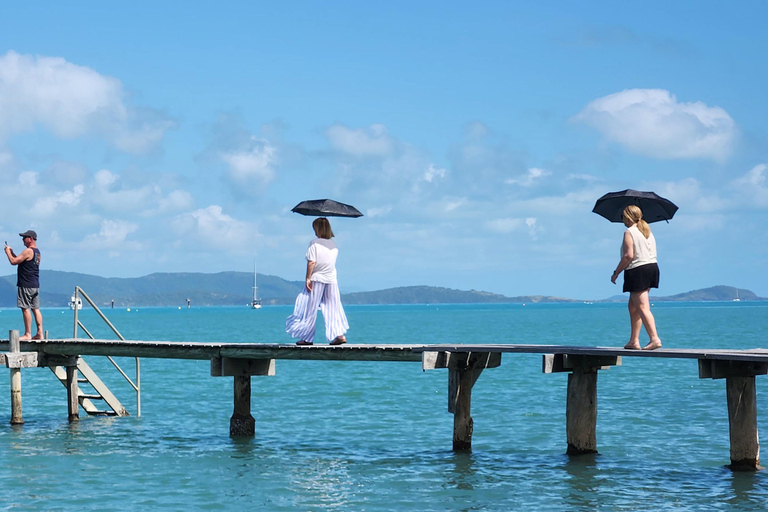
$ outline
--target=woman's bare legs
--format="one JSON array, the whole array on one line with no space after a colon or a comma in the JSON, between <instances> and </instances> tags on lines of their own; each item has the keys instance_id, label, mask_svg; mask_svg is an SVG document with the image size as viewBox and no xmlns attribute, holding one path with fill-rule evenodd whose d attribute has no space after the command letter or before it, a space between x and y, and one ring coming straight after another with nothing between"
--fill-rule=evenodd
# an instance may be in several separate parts
<instances>
[{"instance_id":1,"label":"woman's bare legs","mask_svg":"<svg viewBox=\"0 0 768 512\"><path fill-rule=\"evenodd\" d=\"M642 319L639 310L632 300L630 295L630 299L628 302L628 308L630 317L631 329L630 341L625 345L624 349L633 349L637 350L640 349L639 337L642 324Z\"/></svg>"},{"instance_id":2,"label":"woman's bare legs","mask_svg":"<svg viewBox=\"0 0 768 512\"><path fill-rule=\"evenodd\" d=\"M662 344L656 330L655 321L650 309L649 294L649 289L639 292L630 292L630 303L634 304L644 327L651 341L642 349L649 350L660 348Z\"/></svg>"}]
</instances>

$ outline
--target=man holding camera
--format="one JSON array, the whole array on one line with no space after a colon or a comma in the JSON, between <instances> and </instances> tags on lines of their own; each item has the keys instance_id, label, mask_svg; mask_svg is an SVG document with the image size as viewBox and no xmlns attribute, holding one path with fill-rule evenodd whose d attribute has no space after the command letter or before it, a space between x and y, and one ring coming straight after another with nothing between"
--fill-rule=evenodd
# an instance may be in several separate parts
<instances>
[{"instance_id":1,"label":"man holding camera","mask_svg":"<svg viewBox=\"0 0 768 512\"><path fill-rule=\"evenodd\" d=\"M25 331L20 340L43 339L43 322L39 302L39 267L41 256L40 252L36 245L37 235L35 231L29 230L21 234L25 248L17 257L12 249L6 242L4 250L11 264L17 266L17 306L22 309ZM38 331L35 336L31 338L31 324L33 313Z\"/></svg>"}]
</instances>

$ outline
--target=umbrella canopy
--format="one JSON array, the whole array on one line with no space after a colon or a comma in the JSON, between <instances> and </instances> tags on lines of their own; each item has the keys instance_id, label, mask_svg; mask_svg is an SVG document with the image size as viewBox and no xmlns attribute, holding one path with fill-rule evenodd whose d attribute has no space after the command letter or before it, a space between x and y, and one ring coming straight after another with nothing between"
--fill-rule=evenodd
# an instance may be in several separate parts
<instances>
[{"instance_id":1,"label":"umbrella canopy","mask_svg":"<svg viewBox=\"0 0 768 512\"><path fill-rule=\"evenodd\" d=\"M643 214L642 219L649 223L671 219L679 208L672 202L652 192L645 192L629 189L621 191L608 193L598 199L592 211L612 222L622 222L622 214L626 206L633 204L639 206Z\"/></svg>"},{"instance_id":2,"label":"umbrella canopy","mask_svg":"<svg viewBox=\"0 0 768 512\"><path fill-rule=\"evenodd\" d=\"M330 199L319 199L317 200L310 200L304 201L295 206L291 211L308 216L316 216L323 217L327 216L350 217L360 217L364 215L353 206L335 201Z\"/></svg>"}]
</instances>

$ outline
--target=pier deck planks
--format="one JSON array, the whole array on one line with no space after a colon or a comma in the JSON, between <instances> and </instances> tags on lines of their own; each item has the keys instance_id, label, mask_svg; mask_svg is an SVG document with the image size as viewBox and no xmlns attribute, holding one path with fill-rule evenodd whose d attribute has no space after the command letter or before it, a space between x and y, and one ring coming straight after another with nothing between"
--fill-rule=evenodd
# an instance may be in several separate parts
<instances>
[{"instance_id":1,"label":"pier deck planks","mask_svg":"<svg viewBox=\"0 0 768 512\"><path fill-rule=\"evenodd\" d=\"M218 357L253 359L336 360L375 361L422 361L422 352L455 352L557 354L599 356L641 357L759 362L768 363L768 350L762 349L733 350L729 349L689 349L663 348L652 351L630 350L614 347L602 347L520 344L361 344L297 346L293 344L228 342L224 343L126 340L96 340L76 338L21 341L21 351L61 355L99 355L207 360ZM8 340L0 340L0 352L8 352Z\"/></svg>"}]
</instances>

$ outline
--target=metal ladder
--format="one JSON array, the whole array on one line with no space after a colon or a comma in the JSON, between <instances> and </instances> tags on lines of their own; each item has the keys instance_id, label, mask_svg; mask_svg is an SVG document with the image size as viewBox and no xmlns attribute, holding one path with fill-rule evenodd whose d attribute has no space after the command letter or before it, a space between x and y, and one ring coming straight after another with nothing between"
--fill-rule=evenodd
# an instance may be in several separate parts
<instances>
[{"instance_id":1,"label":"metal ladder","mask_svg":"<svg viewBox=\"0 0 768 512\"><path fill-rule=\"evenodd\" d=\"M125 408L85 361L82 357L78 356L76 365L80 376L78 380L78 402L89 415L110 416L128 416L129 412ZM85 299L117 336L121 340L125 339L117 330L85 292L77 285L73 296L74 310L74 338L78 337L78 327L83 330L90 339L95 339L78 318L78 304L80 294ZM138 357L135 358L136 382L134 383L111 356L107 356L107 358L137 393L137 416L141 416L140 375L140 362ZM67 386L67 372L64 366L50 366L51 370L65 387ZM86 384L91 387L92 392L85 392L81 389L80 384ZM95 405L94 401L102 401L108 409L100 408Z\"/></svg>"}]
</instances>

